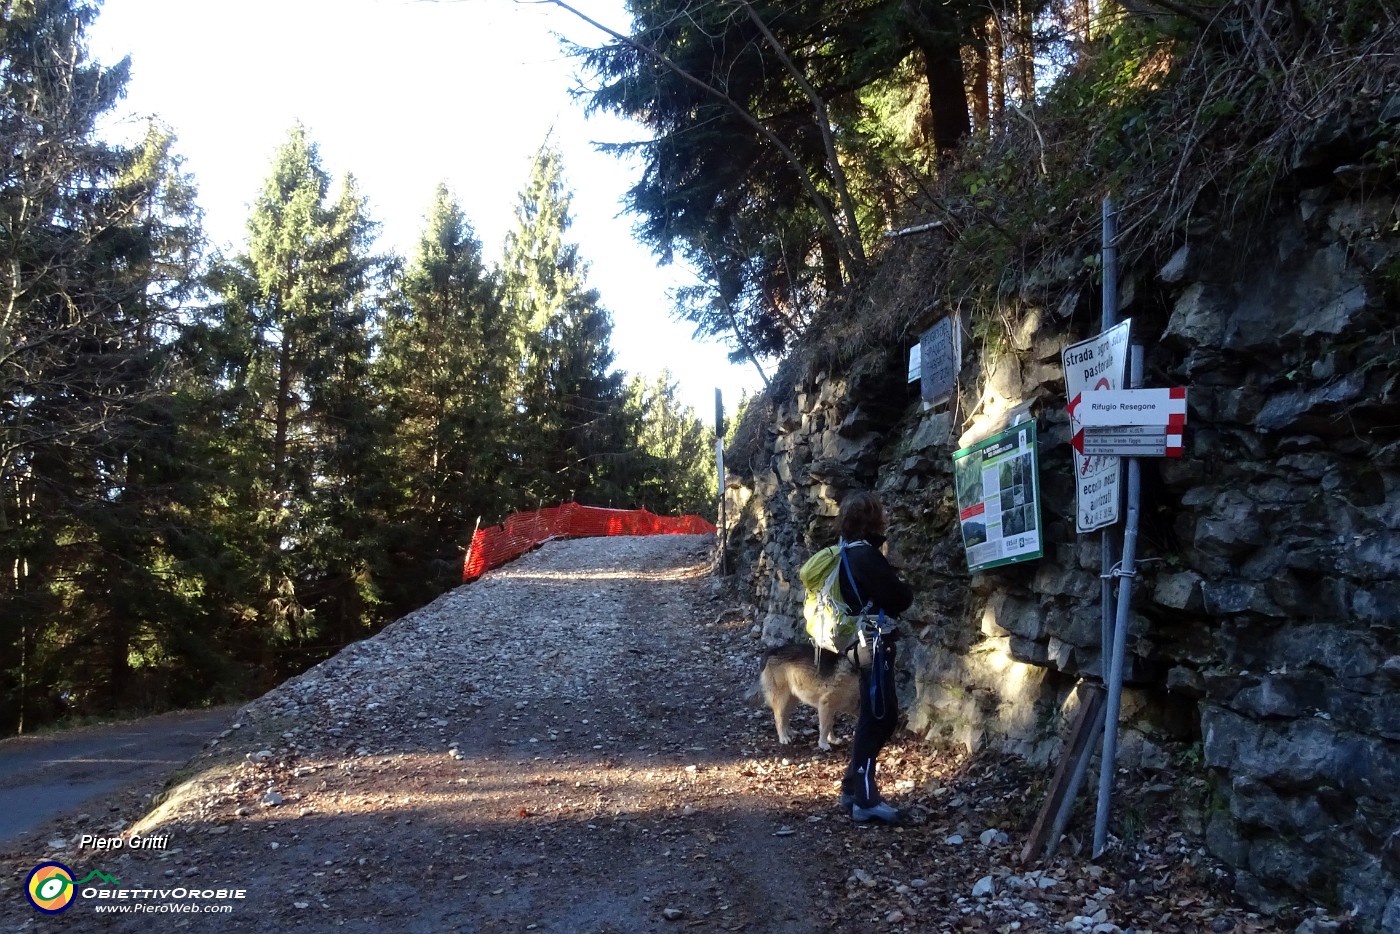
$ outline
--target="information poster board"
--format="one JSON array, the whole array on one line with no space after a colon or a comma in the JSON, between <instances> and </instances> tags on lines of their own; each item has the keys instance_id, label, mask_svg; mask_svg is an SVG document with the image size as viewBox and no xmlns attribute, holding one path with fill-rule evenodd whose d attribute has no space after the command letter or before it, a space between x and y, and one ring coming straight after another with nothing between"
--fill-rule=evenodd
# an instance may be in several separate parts
<instances>
[{"instance_id":1,"label":"information poster board","mask_svg":"<svg viewBox=\"0 0 1400 934\"><path fill-rule=\"evenodd\" d=\"M1044 552L1039 502L1036 424L1028 420L956 453L952 456L961 528L969 567L973 572L1012 563L1039 558Z\"/></svg>"}]
</instances>

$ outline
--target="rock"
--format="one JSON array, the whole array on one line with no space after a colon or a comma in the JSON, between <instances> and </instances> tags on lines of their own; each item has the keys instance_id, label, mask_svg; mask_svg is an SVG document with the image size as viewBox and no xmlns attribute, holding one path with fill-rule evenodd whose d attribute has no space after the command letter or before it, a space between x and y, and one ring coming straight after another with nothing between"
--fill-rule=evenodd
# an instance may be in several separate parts
<instances>
[{"instance_id":1,"label":"rock","mask_svg":"<svg viewBox=\"0 0 1400 934\"><path fill-rule=\"evenodd\" d=\"M1202 585L1203 581L1200 575L1192 571L1158 575L1152 586L1152 599L1154 603L1173 609L1197 612L1203 607Z\"/></svg>"},{"instance_id":2,"label":"rock","mask_svg":"<svg viewBox=\"0 0 1400 934\"><path fill-rule=\"evenodd\" d=\"M1044 636L1045 624L1045 615L1037 601L1017 599L999 591L988 602L982 614L982 630L984 634L998 635L1004 632L1030 640L1039 640Z\"/></svg>"},{"instance_id":3,"label":"rock","mask_svg":"<svg viewBox=\"0 0 1400 934\"><path fill-rule=\"evenodd\" d=\"M668 907L663 909L662 914L665 919L669 921L676 921L685 918L685 913L682 909L673 907Z\"/></svg>"},{"instance_id":4,"label":"rock","mask_svg":"<svg viewBox=\"0 0 1400 934\"><path fill-rule=\"evenodd\" d=\"M1225 326L1224 347L1237 352L1275 352L1282 340L1304 338L1317 334L1340 335L1350 330L1354 320L1365 310L1367 299L1364 273L1351 263L1348 248L1343 244L1334 242L1278 267L1268 267L1262 278L1248 283L1240 290L1240 300L1231 313Z\"/></svg>"},{"instance_id":5,"label":"rock","mask_svg":"<svg viewBox=\"0 0 1400 934\"><path fill-rule=\"evenodd\" d=\"M1164 266L1159 270L1158 275L1163 282L1173 285L1184 280L1191 266L1192 252L1191 245L1187 244L1177 249Z\"/></svg>"},{"instance_id":6,"label":"rock","mask_svg":"<svg viewBox=\"0 0 1400 934\"><path fill-rule=\"evenodd\" d=\"M1222 581L1218 582L1208 582L1203 585L1204 602L1207 612L1214 616L1224 616L1241 613L1251 609L1259 593L1259 587L1240 581Z\"/></svg>"},{"instance_id":7,"label":"rock","mask_svg":"<svg viewBox=\"0 0 1400 934\"><path fill-rule=\"evenodd\" d=\"M1169 670L1167 674L1166 686L1168 690L1191 698L1198 699L1205 696L1205 680L1198 671L1182 666L1178 666Z\"/></svg>"},{"instance_id":8,"label":"rock","mask_svg":"<svg viewBox=\"0 0 1400 934\"><path fill-rule=\"evenodd\" d=\"M1333 437L1347 428L1334 417L1344 403L1357 399L1365 391L1365 376L1359 372L1351 372L1341 379L1316 388L1276 394L1267 400L1255 420L1255 426L1262 432L1300 431Z\"/></svg>"},{"instance_id":9,"label":"rock","mask_svg":"<svg viewBox=\"0 0 1400 934\"><path fill-rule=\"evenodd\" d=\"M992 875L985 875L974 884L971 894L973 898L981 898L986 897L992 894L994 890L994 881Z\"/></svg>"},{"instance_id":10,"label":"rock","mask_svg":"<svg viewBox=\"0 0 1400 934\"><path fill-rule=\"evenodd\" d=\"M948 835L944 840L944 844L951 846L960 846L964 841L962 836L958 834Z\"/></svg>"},{"instance_id":11,"label":"rock","mask_svg":"<svg viewBox=\"0 0 1400 934\"><path fill-rule=\"evenodd\" d=\"M266 808L274 807L283 804L285 799L280 794L272 790L270 790L264 794L260 800L260 804Z\"/></svg>"},{"instance_id":12,"label":"rock","mask_svg":"<svg viewBox=\"0 0 1400 934\"><path fill-rule=\"evenodd\" d=\"M927 416L920 422L920 426L909 442L908 448L909 454L920 454L947 444L951 429L951 417L947 412Z\"/></svg>"},{"instance_id":13,"label":"rock","mask_svg":"<svg viewBox=\"0 0 1400 934\"><path fill-rule=\"evenodd\" d=\"M889 912L885 917L885 921L888 923L899 923L905 921L905 914L900 910L896 909Z\"/></svg>"},{"instance_id":14,"label":"rock","mask_svg":"<svg viewBox=\"0 0 1400 934\"><path fill-rule=\"evenodd\" d=\"M1215 287L1200 283L1194 283L1187 288L1177 300L1163 338L1164 343L1189 348L1218 348L1221 344L1225 328L1225 315L1229 305L1228 297L1219 293Z\"/></svg>"}]
</instances>

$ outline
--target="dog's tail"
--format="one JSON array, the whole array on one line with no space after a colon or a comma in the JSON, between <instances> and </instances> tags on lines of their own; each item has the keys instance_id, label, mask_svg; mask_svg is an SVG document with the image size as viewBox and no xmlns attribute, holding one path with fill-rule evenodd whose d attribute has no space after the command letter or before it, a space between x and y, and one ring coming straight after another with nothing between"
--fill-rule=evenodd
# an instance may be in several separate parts
<instances>
[{"instance_id":1,"label":"dog's tail","mask_svg":"<svg viewBox=\"0 0 1400 934\"><path fill-rule=\"evenodd\" d=\"M764 707L765 701L762 677L770 659L774 655L776 650L772 647L766 647L761 655L758 676L745 695L745 702L751 706L758 708Z\"/></svg>"}]
</instances>

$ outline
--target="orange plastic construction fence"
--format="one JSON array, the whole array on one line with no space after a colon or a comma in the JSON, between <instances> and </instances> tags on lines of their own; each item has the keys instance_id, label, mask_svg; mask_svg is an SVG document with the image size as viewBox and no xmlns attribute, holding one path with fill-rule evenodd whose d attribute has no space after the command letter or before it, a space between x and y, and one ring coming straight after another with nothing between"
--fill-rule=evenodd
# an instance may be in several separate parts
<instances>
[{"instance_id":1,"label":"orange plastic construction fence","mask_svg":"<svg viewBox=\"0 0 1400 934\"><path fill-rule=\"evenodd\" d=\"M662 517L643 510L622 510L583 506L576 503L567 503L535 511L514 513L500 525L476 530L464 562L463 582L473 580L486 571L505 564L544 542L553 538L672 534L715 534L716 526L699 516Z\"/></svg>"}]
</instances>

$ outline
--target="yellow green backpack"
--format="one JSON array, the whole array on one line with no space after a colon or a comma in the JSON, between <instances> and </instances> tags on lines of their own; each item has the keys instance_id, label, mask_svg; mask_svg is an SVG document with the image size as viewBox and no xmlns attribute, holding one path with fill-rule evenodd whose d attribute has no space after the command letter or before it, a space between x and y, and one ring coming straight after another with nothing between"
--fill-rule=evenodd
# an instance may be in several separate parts
<instances>
[{"instance_id":1,"label":"yellow green backpack","mask_svg":"<svg viewBox=\"0 0 1400 934\"><path fill-rule=\"evenodd\" d=\"M815 552L799 569L799 576L806 591L804 614L807 633L816 647L840 653L857 634L859 620L865 613L852 614L842 598L839 583L839 575L842 569L844 541Z\"/></svg>"}]
</instances>

